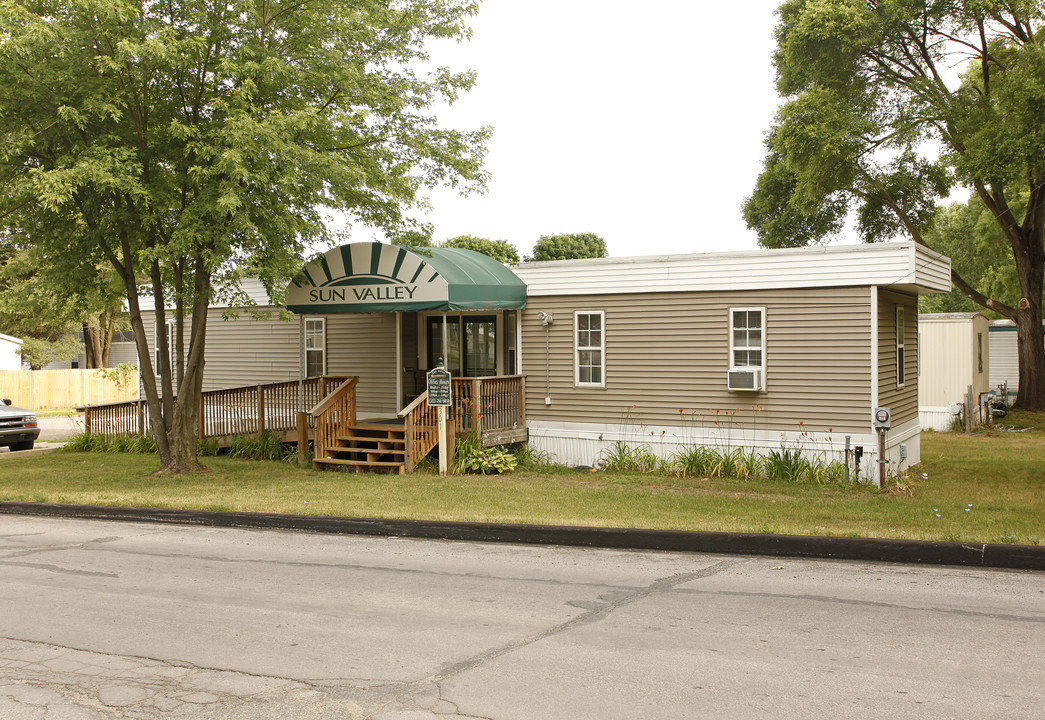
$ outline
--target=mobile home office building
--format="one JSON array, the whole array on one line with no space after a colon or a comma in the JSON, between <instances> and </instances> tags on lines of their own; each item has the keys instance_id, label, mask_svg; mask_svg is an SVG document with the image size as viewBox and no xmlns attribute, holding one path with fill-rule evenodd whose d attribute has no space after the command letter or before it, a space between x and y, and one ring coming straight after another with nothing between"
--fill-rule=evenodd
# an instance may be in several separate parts
<instances>
[{"instance_id":1,"label":"mobile home office building","mask_svg":"<svg viewBox=\"0 0 1045 720\"><path fill-rule=\"evenodd\" d=\"M358 374L360 415L392 417L422 391L424 373L445 353L454 375L525 375L525 425L531 446L563 463L594 466L616 442L643 443L665 458L684 445L704 444L723 449L743 448L766 452L785 446L839 457L847 437L865 450L863 476L875 468L877 437L871 414L879 406L891 409L886 458L893 463L919 463L917 295L950 290L949 259L910 242L731 253L522 263L509 268L524 287L524 300L516 305L449 309L418 309L409 290L395 291L400 266L435 260L430 254L386 245L361 243L334 249L305 269L321 277L288 293L288 306L303 317L307 374ZM205 387L297 379L299 335L297 324L241 318L222 322L216 307L207 342ZM384 266L382 302L331 311L316 290L341 272L346 259L356 258L355 278L339 279L343 286L372 287L374 273ZM292 293L320 300L315 304L289 301ZM451 332L446 353L442 352L444 317Z\"/></svg>"}]
</instances>

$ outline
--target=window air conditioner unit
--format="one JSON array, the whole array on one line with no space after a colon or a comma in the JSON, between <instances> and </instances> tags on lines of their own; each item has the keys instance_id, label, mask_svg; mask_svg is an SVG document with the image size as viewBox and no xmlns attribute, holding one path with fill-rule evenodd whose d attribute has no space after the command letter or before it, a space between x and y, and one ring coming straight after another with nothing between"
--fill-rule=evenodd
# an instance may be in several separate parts
<instances>
[{"instance_id":1,"label":"window air conditioner unit","mask_svg":"<svg viewBox=\"0 0 1045 720\"><path fill-rule=\"evenodd\" d=\"M762 390L762 369L738 369L728 371L728 378L727 387L729 391L758 391Z\"/></svg>"}]
</instances>

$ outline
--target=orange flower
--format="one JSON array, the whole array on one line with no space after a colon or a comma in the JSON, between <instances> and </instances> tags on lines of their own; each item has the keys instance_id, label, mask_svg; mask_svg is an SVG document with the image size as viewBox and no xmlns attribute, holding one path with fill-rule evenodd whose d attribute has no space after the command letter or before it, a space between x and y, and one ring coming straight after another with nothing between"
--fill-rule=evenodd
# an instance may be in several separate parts
<instances>
[{"instance_id":1,"label":"orange flower","mask_svg":"<svg viewBox=\"0 0 1045 720\"><path fill-rule=\"evenodd\" d=\"M683 414L684 410L685 409L679 408L678 412L681 414Z\"/></svg>"}]
</instances>

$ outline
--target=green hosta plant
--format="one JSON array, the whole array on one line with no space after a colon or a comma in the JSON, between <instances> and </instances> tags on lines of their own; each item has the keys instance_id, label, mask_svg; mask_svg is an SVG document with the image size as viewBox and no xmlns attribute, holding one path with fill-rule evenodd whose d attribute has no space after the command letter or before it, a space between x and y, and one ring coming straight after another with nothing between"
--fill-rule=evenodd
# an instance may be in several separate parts
<instances>
[{"instance_id":1,"label":"green hosta plant","mask_svg":"<svg viewBox=\"0 0 1045 720\"><path fill-rule=\"evenodd\" d=\"M518 460L514 453L504 447L483 447L474 433L458 441L455 456L455 465L461 473L498 474L512 472L517 468Z\"/></svg>"}]
</instances>

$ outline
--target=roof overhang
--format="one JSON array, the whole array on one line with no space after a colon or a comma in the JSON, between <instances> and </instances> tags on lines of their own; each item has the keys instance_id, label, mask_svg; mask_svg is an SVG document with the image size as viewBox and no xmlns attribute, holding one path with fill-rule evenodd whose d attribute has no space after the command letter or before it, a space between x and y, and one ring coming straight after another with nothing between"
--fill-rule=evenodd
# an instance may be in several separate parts
<instances>
[{"instance_id":1,"label":"roof overhang","mask_svg":"<svg viewBox=\"0 0 1045 720\"><path fill-rule=\"evenodd\" d=\"M286 308L295 313L306 314L359 313L426 310L445 311L510 309L525 308L527 286L508 268L486 255L458 248L416 248L367 242L344 245L333 249L306 265L286 289Z\"/></svg>"}]
</instances>

